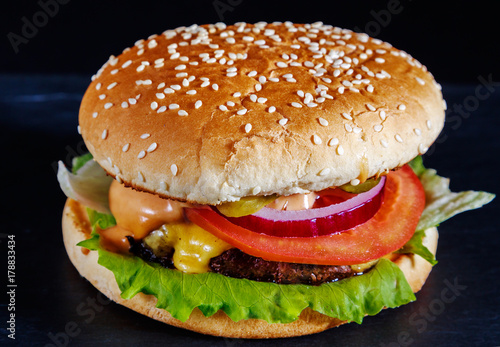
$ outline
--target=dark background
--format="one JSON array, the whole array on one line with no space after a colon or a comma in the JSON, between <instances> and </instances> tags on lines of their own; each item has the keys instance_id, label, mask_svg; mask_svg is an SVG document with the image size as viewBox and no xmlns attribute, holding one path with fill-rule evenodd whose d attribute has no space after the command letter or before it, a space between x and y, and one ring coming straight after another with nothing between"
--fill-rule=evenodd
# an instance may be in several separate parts
<instances>
[{"instance_id":1,"label":"dark background","mask_svg":"<svg viewBox=\"0 0 500 347\"><path fill-rule=\"evenodd\" d=\"M97 1L65 0L47 16L35 16L42 8L38 1L4 1L1 10L0 32L1 38L0 72L59 73L75 73L91 75L103 64L111 54L118 54L137 40L168 29L195 23L200 24L221 21L232 23L239 21L255 22L260 21L280 21L311 22L318 21L358 31L364 31L408 52L425 64L435 75L439 82L475 82L477 76L493 73L498 79L500 51L498 47L498 11L495 1L434 1L402 0L370 1L318 1L314 0L296 1L215 0L203 1L184 0L166 1ZM23 18L41 25L26 43L20 43L16 54L7 36L10 32L21 36L24 25ZM40 0L44 3L50 3L56 0Z\"/></svg>"},{"instance_id":2,"label":"dark background","mask_svg":"<svg viewBox=\"0 0 500 347\"><path fill-rule=\"evenodd\" d=\"M83 153L86 149L76 131L79 103L91 77L112 53L116 55L139 39L171 28L192 23L278 21L312 22L320 20L324 23L366 32L408 52L425 64L443 86L443 94L449 105L448 118L443 133L425 156L426 165L437 169L440 174L450 178L453 191L472 189L500 193L498 173L500 148L500 83L498 36L498 12L493 1L426 2L422 1L253 1L249 0L181 1L93 1L71 0L50 9L51 15L38 14L52 0L3 2L0 12L0 146L2 150L0 212L0 293L5 292L7 243L6 235L16 235L16 341L6 337L8 296L0 295L0 344L77 346L84 345L274 346L286 343L291 346L494 346L500 344L500 303L498 292L500 285L500 244L498 216L500 204L497 199L485 207L456 217L440 225L439 260L416 302L395 310L387 310L374 317L367 317L362 325L351 324L316 335L280 341L244 341L208 337L170 327L139 315L125 308L105 301L89 283L80 277L69 261L63 247L60 226L61 213L65 199L56 182L54 166L59 159L69 164L72 156ZM8 39L14 35L22 35L25 22L41 24L28 34L27 42L19 44L17 54ZM444 303L441 296L448 283L455 282L462 288L451 302ZM89 300L98 302L89 314L81 314L80 305L90 308ZM76 324L76 332L70 337L64 330L72 323Z\"/></svg>"}]
</instances>

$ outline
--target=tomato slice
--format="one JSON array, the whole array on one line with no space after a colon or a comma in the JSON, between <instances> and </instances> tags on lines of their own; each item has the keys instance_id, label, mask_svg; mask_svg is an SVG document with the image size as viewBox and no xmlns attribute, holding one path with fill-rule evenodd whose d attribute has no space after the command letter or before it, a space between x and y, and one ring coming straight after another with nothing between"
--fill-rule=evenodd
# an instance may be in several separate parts
<instances>
[{"instance_id":1,"label":"tomato slice","mask_svg":"<svg viewBox=\"0 0 500 347\"><path fill-rule=\"evenodd\" d=\"M401 169L388 174L381 207L375 215L366 222L337 234L313 237L278 237L257 233L233 224L210 208L192 208L184 210L189 220L223 240L246 253L266 260L312 264L333 265L349 265L362 263L377 259L402 247L413 235L421 214L425 206L425 195L422 185L410 166L406 165Z\"/></svg>"}]
</instances>

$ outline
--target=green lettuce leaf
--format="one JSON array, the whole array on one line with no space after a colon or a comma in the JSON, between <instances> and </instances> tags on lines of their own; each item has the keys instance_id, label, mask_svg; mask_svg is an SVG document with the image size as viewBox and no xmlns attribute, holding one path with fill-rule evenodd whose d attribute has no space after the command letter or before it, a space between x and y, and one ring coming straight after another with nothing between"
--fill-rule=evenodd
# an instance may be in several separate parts
<instances>
[{"instance_id":1,"label":"green lettuce leaf","mask_svg":"<svg viewBox=\"0 0 500 347\"><path fill-rule=\"evenodd\" d=\"M72 163L72 173L75 174L76 174L78 170L82 167L89 161L92 159L93 159L93 157L91 153L86 153L86 154L73 158Z\"/></svg>"},{"instance_id":2,"label":"green lettuce leaf","mask_svg":"<svg viewBox=\"0 0 500 347\"><path fill-rule=\"evenodd\" d=\"M365 315L375 315L385 307L395 308L416 299L401 270L389 260L381 259L373 269L364 275L318 286L300 285L281 285L227 277L216 273L186 274L176 270L163 268L158 264L147 262L138 257L118 254L106 251L99 245L99 236L95 233L92 238L78 243L84 247L98 251L99 257L98 263L113 272L124 299L130 299L140 292L153 295L158 299L156 307L167 310L174 317L182 321L187 320L194 308L198 307L205 316L211 316L219 310L223 311L234 321L252 318L262 319L270 323L287 323L296 320L302 311L308 307L323 314L345 320L360 323Z\"/></svg>"},{"instance_id":3,"label":"green lettuce leaf","mask_svg":"<svg viewBox=\"0 0 500 347\"><path fill-rule=\"evenodd\" d=\"M395 253L408 254L415 254L420 256L434 266L438 263L434 255L423 243L423 239L425 235L425 229L417 230L411 239L399 250Z\"/></svg>"},{"instance_id":4,"label":"green lettuce leaf","mask_svg":"<svg viewBox=\"0 0 500 347\"><path fill-rule=\"evenodd\" d=\"M435 169L426 169L421 156L417 156L409 164L422 183L426 197L426 205L418 223L415 234L397 253L411 253L419 255L433 265L437 264L435 257L422 243L426 229L437 226L444 221L459 213L478 208L490 202L496 195L480 191L467 191L456 193L452 192L449 188L449 179L439 176Z\"/></svg>"},{"instance_id":5,"label":"green lettuce leaf","mask_svg":"<svg viewBox=\"0 0 500 347\"><path fill-rule=\"evenodd\" d=\"M423 164L422 159L419 155L410 164L410 165L419 178L423 186L426 197L426 205L416 229L418 231L437 226L444 221L459 213L479 208L493 200L496 195L481 191L465 191L456 193L449 190L449 179L439 176L435 169L426 169Z\"/></svg>"}]
</instances>

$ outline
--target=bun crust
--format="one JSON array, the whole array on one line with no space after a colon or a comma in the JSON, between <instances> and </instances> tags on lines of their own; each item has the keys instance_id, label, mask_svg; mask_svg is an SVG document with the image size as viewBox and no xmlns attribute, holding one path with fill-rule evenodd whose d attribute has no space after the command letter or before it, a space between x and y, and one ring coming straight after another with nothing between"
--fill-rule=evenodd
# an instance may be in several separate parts
<instances>
[{"instance_id":1,"label":"bun crust","mask_svg":"<svg viewBox=\"0 0 500 347\"><path fill-rule=\"evenodd\" d=\"M347 322L323 315L308 308L304 310L297 321L287 324L270 324L261 320L251 319L234 322L224 313L220 311L209 317L205 317L198 309L194 310L191 316L186 322L182 322L172 317L167 311L156 308L156 299L153 295L138 294L130 300L125 300L120 297L120 292L112 272L97 263L97 252L84 253L77 243L87 238L89 226L81 205L74 200L68 199L65 206L62 220L64 243L70 259L80 274L88 280L100 291L110 299L133 310L149 317L168 324L201 333L218 336L234 338L274 338L298 336L316 333L338 326ZM413 291L416 292L420 290L432 268L430 264L419 256L413 255L392 255L393 260L403 271ZM437 247L438 232L436 228L427 229L424 244L435 254Z\"/></svg>"},{"instance_id":2,"label":"bun crust","mask_svg":"<svg viewBox=\"0 0 500 347\"><path fill-rule=\"evenodd\" d=\"M288 23L223 24L183 27L141 40L118 56L112 56L96 74L83 99L80 111L81 132L89 150L108 173L127 185L166 197L204 204L213 204L258 195L306 193L344 184L355 179L362 180L403 165L426 150L438 136L444 124L444 104L439 86L426 68L408 54L370 36L321 24L294 24Z\"/></svg>"}]
</instances>

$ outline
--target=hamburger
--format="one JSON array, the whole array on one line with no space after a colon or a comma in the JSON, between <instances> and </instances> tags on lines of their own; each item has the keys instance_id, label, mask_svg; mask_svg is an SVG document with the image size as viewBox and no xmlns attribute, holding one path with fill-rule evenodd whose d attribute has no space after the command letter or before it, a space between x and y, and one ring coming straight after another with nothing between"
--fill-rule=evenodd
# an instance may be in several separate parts
<instances>
[{"instance_id":1,"label":"hamburger","mask_svg":"<svg viewBox=\"0 0 500 347\"><path fill-rule=\"evenodd\" d=\"M109 298L140 313L166 323L205 334L244 338L274 338L311 334L349 322L361 323L363 317L413 301L434 265L438 235L436 226L454 214L486 204L494 195L482 192L451 193L447 179L424 167L420 156L431 146L444 126L445 106L440 87L428 70L412 56L368 35L319 23L305 24L262 22L184 26L140 41L107 61L93 77L80 106L79 130L90 153L74 159L71 172L61 161L57 178L68 198L63 213L63 238L68 255L78 272Z\"/></svg>"}]
</instances>

